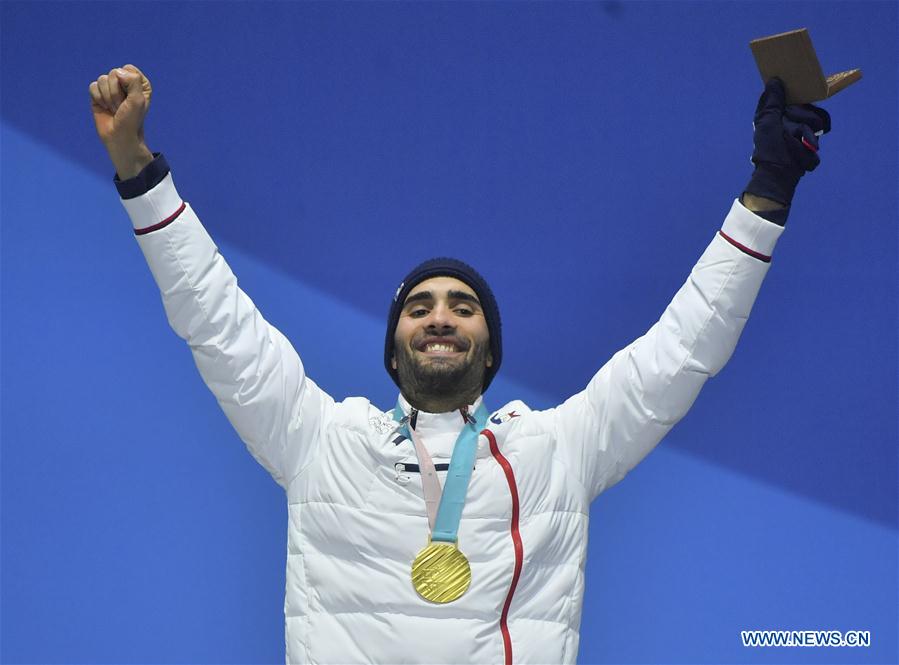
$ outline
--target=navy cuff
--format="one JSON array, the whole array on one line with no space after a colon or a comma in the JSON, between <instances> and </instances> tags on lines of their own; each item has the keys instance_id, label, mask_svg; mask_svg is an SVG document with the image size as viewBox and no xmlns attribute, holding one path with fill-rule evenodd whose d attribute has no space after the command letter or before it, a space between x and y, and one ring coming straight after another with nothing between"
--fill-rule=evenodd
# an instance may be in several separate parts
<instances>
[{"instance_id":1,"label":"navy cuff","mask_svg":"<svg viewBox=\"0 0 899 665\"><path fill-rule=\"evenodd\" d=\"M154 160L144 167L138 175L124 181L120 180L116 172L113 180L121 198L126 200L138 197L148 192L161 182L170 171L168 163L161 152L153 152Z\"/></svg>"}]
</instances>

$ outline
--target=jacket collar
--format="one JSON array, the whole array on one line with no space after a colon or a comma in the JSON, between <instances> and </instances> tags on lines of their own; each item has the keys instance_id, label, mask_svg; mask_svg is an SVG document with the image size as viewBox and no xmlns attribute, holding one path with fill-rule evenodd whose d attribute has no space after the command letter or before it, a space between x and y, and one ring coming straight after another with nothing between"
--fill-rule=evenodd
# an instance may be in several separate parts
<instances>
[{"instance_id":1,"label":"jacket collar","mask_svg":"<svg viewBox=\"0 0 899 665\"><path fill-rule=\"evenodd\" d=\"M423 437L449 433L457 434L465 423L459 409L454 411L441 413L432 413L419 410L415 423L415 430ZM407 416L413 409L404 396L400 394L399 403L403 413ZM483 397L479 396L475 402L468 406L469 413L473 415L482 402Z\"/></svg>"}]
</instances>

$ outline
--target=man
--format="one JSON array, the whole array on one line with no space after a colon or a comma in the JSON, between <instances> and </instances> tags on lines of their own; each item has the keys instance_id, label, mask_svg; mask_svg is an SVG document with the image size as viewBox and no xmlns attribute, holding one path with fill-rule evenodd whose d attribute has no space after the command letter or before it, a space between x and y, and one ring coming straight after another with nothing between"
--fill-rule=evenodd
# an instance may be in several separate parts
<instances>
[{"instance_id":1,"label":"man","mask_svg":"<svg viewBox=\"0 0 899 665\"><path fill-rule=\"evenodd\" d=\"M95 126L116 168L115 183L162 296L170 325L189 344L202 376L252 454L286 491L289 509L286 615L287 662L319 663L479 662L574 663L577 656L590 502L634 467L687 412L705 381L719 371L730 357L765 275L799 178L817 165L818 136L831 128L828 114L812 106L785 107L782 82L770 80L755 111L755 173L681 289L654 327L603 365L584 390L553 409L535 412L516 400L490 413L482 397L502 363L502 334L498 304L486 281L473 268L455 259L437 258L415 267L399 285L390 308L385 341L385 367L401 390L395 408L385 412L359 397L336 402L307 377L294 347L254 307L190 207L178 195L164 157L147 149L141 129L151 96L150 83L135 66L127 65L100 77L90 87Z\"/></svg>"}]
</instances>

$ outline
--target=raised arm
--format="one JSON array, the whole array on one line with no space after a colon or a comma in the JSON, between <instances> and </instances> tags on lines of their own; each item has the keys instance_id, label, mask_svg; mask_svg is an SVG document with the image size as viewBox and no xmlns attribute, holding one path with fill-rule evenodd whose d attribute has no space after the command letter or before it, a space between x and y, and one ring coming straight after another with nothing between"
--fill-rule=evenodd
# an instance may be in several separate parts
<instances>
[{"instance_id":1,"label":"raised arm","mask_svg":"<svg viewBox=\"0 0 899 665\"><path fill-rule=\"evenodd\" d=\"M830 130L829 115L814 106L785 107L783 88L778 80L770 81L756 106L753 161L757 165L746 191L733 204L723 224L657 323L647 333L614 355L583 390L549 413L560 455L579 476L591 499L618 481L643 458L689 410L706 380L719 372L732 355L770 264L772 251L783 229L795 188L802 174L817 167L818 135Z\"/></svg>"},{"instance_id":2,"label":"raised arm","mask_svg":"<svg viewBox=\"0 0 899 665\"><path fill-rule=\"evenodd\" d=\"M90 84L91 104L97 130L117 170L115 182L134 227L136 238L160 290L167 318L174 331L188 343L200 374L251 453L284 488L312 460L319 444L319 434L333 411L334 401L308 378L297 353L282 333L266 321L250 299L239 287L236 278L190 206L180 198L163 155L151 153L144 142L142 127L152 93L149 82L137 68L127 64L123 70L114 70Z\"/></svg>"}]
</instances>

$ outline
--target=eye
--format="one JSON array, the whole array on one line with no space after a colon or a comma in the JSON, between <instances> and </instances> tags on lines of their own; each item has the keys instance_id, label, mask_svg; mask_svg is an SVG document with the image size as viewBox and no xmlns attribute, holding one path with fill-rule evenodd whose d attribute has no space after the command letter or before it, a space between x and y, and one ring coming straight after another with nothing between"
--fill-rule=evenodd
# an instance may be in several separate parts
<instances>
[{"instance_id":1,"label":"eye","mask_svg":"<svg viewBox=\"0 0 899 665\"><path fill-rule=\"evenodd\" d=\"M473 315L473 311L467 307L458 307L454 310L458 315L467 317Z\"/></svg>"},{"instance_id":2,"label":"eye","mask_svg":"<svg viewBox=\"0 0 899 665\"><path fill-rule=\"evenodd\" d=\"M420 307L409 311L409 316L415 318L420 318L423 316L427 315L427 309Z\"/></svg>"}]
</instances>

